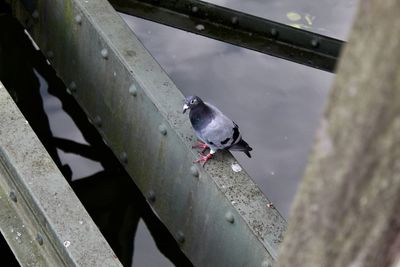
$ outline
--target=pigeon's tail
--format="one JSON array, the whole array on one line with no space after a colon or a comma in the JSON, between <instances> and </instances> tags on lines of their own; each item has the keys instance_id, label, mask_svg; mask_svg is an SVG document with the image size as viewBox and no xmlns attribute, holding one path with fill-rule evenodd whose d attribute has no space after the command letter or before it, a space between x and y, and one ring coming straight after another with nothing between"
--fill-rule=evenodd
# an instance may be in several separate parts
<instances>
[{"instance_id":1,"label":"pigeon's tail","mask_svg":"<svg viewBox=\"0 0 400 267\"><path fill-rule=\"evenodd\" d=\"M253 150L242 138L238 143L235 144L230 147L229 146L229 150L237 151L241 151L245 153L249 158L251 158L251 154L249 152Z\"/></svg>"}]
</instances>

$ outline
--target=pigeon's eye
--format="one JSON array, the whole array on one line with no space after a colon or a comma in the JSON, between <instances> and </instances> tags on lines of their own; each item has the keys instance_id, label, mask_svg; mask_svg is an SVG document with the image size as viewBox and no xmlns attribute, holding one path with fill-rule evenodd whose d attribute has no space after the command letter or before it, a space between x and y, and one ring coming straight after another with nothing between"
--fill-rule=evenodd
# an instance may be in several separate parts
<instances>
[{"instance_id":1,"label":"pigeon's eye","mask_svg":"<svg viewBox=\"0 0 400 267\"><path fill-rule=\"evenodd\" d=\"M195 104L196 103L195 99L192 99L190 102L190 104Z\"/></svg>"}]
</instances>

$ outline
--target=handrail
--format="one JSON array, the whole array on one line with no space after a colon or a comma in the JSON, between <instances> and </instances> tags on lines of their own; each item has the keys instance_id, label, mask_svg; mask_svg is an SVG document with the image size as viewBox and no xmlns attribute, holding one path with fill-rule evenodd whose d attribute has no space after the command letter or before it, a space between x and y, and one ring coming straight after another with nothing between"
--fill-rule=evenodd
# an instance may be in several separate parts
<instances>
[{"instance_id":1,"label":"handrail","mask_svg":"<svg viewBox=\"0 0 400 267\"><path fill-rule=\"evenodd\" d=\"M273 263L287 223L276 209L268 205L269 201L245 171L235 172L230 165L236 162L230 153L221 153L204 167L192 163L198 154L190 148L196 139L187 118L182 113L183 95L139 41L126 24L106 0L91 1L79 0L38 0L33 17L19 6L16 14L21 23L28 23L33 37L72 94L122 163L161 220L173 235L185 253L195 266L269 266Z\"/></svg>"},{"instance_id":2,"label":"handrail","mask_svg":"<svg viewBox=\"0 0 400 267\"><path fill-rule=\"evenodd\" d=\"M107 267L122 266L94 223L68 184L11 98L0 81L0 208L1 212L0 221L0 230L19 262L23 266L102 266Z\"/></svg>"}]
</instances>

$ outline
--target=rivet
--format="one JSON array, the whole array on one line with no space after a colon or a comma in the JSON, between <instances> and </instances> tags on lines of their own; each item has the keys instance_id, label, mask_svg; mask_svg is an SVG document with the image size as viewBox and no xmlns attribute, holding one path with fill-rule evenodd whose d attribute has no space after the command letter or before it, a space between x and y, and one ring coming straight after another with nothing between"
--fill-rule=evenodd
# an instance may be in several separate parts
<instances>
[{"instance_id":1,"label":"rivet","mask_svg":"<svg viewBox=\"0 0 400 267\"><path fill-rule=\"evenodd\" d=\"M199 176L199 172L197 167L194 165L193 164L190 168L190 171L193 176L197 177Z\"/></svg>"},{"instance_id":2,"label":"rivet","mask_svg":"<svg viewBox=\"0 0 400 267\"><path fill-rule=\"evenodd\" d=\"M136 97L137 95L137 88L135 84L133 83L132 83L129 88L129 92L132 96Z\"/></svg>"},{"instance_id":3,"label":"rivet","mask_svg":"<svg viewBox=\"0 0 400 267\"><path fill-rule=\"evenodd\" d=\"M178 231L177 234L177 241L180 243L184 243L185 241L185 237L182 231Z\"/></svg>"},{"instance_id":4,"label":"rivet","mask_svg":"<svg viewBox=\"0 0 400 267\"><path fill-rule=\"evenodd\" d=\"M38 19L39 18L39 14L38 10L34 10L32 14L32 16L34 19Z\"/></svg>"},{"instance_id":5,"label":"rivet","mask_svg":"<svg viewBox=\"0 0 400 267\"><path fill-rule=\"evenodd\" d=\"M102 125L102 120L100 116L95 116L94 121L93 121L96 126L101 127Z\"/></svg>"},{"instance_id":6,"label":"rivet","mask_svg":"<svg viewBox=\"0 0 400 267\"><path fill-rule=\"evenodd\" d=\"M166 135L167 134L167 130L165 126L166 125L161 124L160 126L159 124L159 131L162 135Z\"/></svg>"},{"instance_id":7,"label":"rivet","mask_svg":"<svg viewBox=\"0 0 400 267\"><path fill-rule=\"evenodd\" d=\"M319 45L319 41L316 39L312 39L311 41L311 45L315 48L317 48Z\"/></svg>"},{"instance_id":8,"label":"rivet","mask_svg":"<svg viewBox=\"0 0 400 267\"><path fill-rule=\"evenodd\" d=\"M197 13L199 9L197 6L193 6L191 10L193 13Z\"/></svg>"},{"instance_id":9,"label":"rivet","mask_svg":"<svg viewBox=\"0 0 400 267\"><path fill-rule=\"evenodd\" d=\"M47 57L48 59L52 59L54 56L54 55L53 51L49 50L47 53Z\"/></svg>"},{"instance_id":10,"label":"rivet","mask_svg":"<svg viewBox=\"0 0 400 267\"><path fill-rule=\"evenodd\" d=\"M274 28L273 27L270 31L270 34L274 37L278 36L278 31Z\"/></svg>"},{"instance_id":11,"label":"rivet","mask_svg":"<svg viewBox=\"0 0 400 267\"><path fill-rule=\"evenodd\" d=\"M108 57L108 50L105 48L104 47L101 51L101 54L104 59L107 59Z\"/></svg>"},{"instance_id":12,"label":"rivet","mask_svg":"<svg viewBox=\"0 0 400 267\"><path fill-rule=\"evenodd\" d=\"M69 89L73 92L77 91L76 90L76 83L73 81L72 81L69 86Z\"/></svg>"},{"instance_id":13,"label":"rivet","mask_svg":"<svg viewBox=\"0 0 400 267\"><path fill-rule=\"evenodd\" d=\"M229 223L233 224L234 222L234 217L232 213L233 212L228 211L227 213L226 211L225 218Z\"/></svg>"},{"instance_id":14,"label":"rivet","mask_svg":"<svg viewBox=\"0 0 400 267\"><path fill-rule=\"evenodd\" d=\"M43 245L43 238L42 237L38 232L36 236L36 241L37 241L39 245Z\"/></svg>"},{"instance_id":15,"label":"rivet","mask_svg":"<svg viewBox=\"0 0 400 267\"><path fill-rule=\"evenodd\" d=\"M238 17L233 17L231 18L231 22L233 25L237 25L239 20Z\"/></svg>"},{"instance_id":16,"label":"rivet","mask_svg":"<svg viewBox=\"0 0 400 267\"><path fill-rule=\"evenodd\" d=\"M127 153L126 152L122 152L119 157L120 161L126 164L128 161Z\"/></svg>"},{"instance_id":17,"label":"rivet","mask_svg":"<svg viewBox=\"0 0 400 267\"><path fill-rule=\"evenodd\" d=\"M10 199L14 202L17 202L17 197L14 191L11 191L9 194Z\"/></svg>"},{"instance_id":18,"label":"rivet","mask_svg":"<svg viewBox=\"0 0 400 267\"><path fill-rule=\"evenodd\" d=\"M203 24L199 24L194 27L199 31L201 31L205 30L205 26Z\"/></svg>"},{"instance_id":19,"label":"rivet","mask_svg":"<svg viewBox=\"0 0 400 267\"><path fill-rule=\"evenodd\" d=\"M75 22L80 25L82 21L82 17L80 15L76 15L75 18Z\"/></svg>"},{"instance_id":20,"label":"rivet","mask_svg":"<svg viewBox=\"0 0 400 267\"><path fill-rule=\"evenodd\" d=\"M154 191L152 190L150 190L147 194L147 198L149 202L154 203L156 199L156 196Z\"/></svg>"}]
</instances>

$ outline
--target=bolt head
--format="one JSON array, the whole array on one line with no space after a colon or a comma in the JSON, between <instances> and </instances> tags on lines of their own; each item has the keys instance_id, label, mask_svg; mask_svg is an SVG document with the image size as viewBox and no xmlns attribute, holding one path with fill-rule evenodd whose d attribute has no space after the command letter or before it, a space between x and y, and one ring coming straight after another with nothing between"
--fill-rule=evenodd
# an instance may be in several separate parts
<instances>
[{"instance_id":1,"label":"bolt head","mask_svg":"<svg viewBox=\"0 0 400 267\"><path fill-rule=\"evenodd\" d=\"M270 32L271 36L276 37L278 36L278 33L277 29L273 28L270 30Z\"/></svg>"},{"instance_id":2,"label":"bolt head","mask_svg":"<svg viewBox=\"0 0 400 267\"><path fill-rule=\"evenodd\" d=\"M193 6L191 10L193 13L197 13L199 9L197 6Z\"/></svg>"},{"instance_id":3,"label":"bolt head","mask_svg":"<svg viewBox=\"0 0 400 267\"><path fill-rule=\"evenodd\" d=\"M232 17L231 20L231 22L233 25L237 25L239 21L238 17Z\"/></svg>"},{"instance_id":4,"label":"bolt head","mask_svg":"<svg viewBox=\"0 0 400 267\"><path fill-rule=\"evenodd\" d=\"M108 50L105 48L104 47L101 51L101 56L105 59L109 58L108 57Z\"/></svg>"},{"instance_id":5,"label":"bolt head","mask_svg":"<svg viewBox=\"0 0 400 267\"><path fill-rule=\"evenodd\" d=\"M197 166L193 165L192 165L190 169L191 174L195 177L199 177L199 172Z\"/></svg>"},{"instance_id":6,"label":"bolt head","mask_svg":"<svg viewBox=\"0 0 400 267\"><path fill-rule=\"evenodd\" d=\"M53 51L49 50L47 53L47 58L50 59L54 58L54 54Z\"/></svg>"},{"instance_id":7,"label":"bolt head","mask_svg":"<svg viewBox=\"0 0 400 267\"><path fill-rule=\"evenodd\" d=\"M194 27L199 31L201 31L205 30L205 26L203 24L199 24Z\"/></svg>"},{"instance_id":8,"label":"bolt head","mask_svg":"<svg viewBox=\"0 0 400 267\"><path fill-rule=\"evenodd\" d=\"M166 136L164 135L167 135L167 130L165 126L166 125L161 124L159 127L159 131L162 135Z\"/></svg>"},{"instance_id":9,"label":"bolt head","mask_svg":"<svg viewBox=\"0 0 400 267\"><path fill-rule=\"evenodd\" d=\"M150 190L147 194L147 198L150 203L154 203L156 199L156 196L154 191L152 190Z\"/></svg>"},{"instance_id":10,"label":"bolt head","mask_svg":"<svg viewBox=\"0 0 400 267\"><path fill-rule=\"evenodd\" d=\"M103 126L102 125L102 120L100 116L96 116L94 119L94 124L99 127Z\"/></svg>"},{"instance_id":11,"label":"bolt head","mask_svg":"<svg viewBox=\"0 0 400 267\"><path fill-rule=\"evenodd\" d=\"M311 42L312 47L317 48L319 45L319 41L316 39L312 39Z\"/></svg>"},{"instance_id":12,"label":"bolt head","mask_svg":"<svg viewBox=\"0 0 400 267\"><path fill-rule=\"evenodd\" d=\"M39 245L43 245L43 239L41 235L42 234L37 233L36 238L35 238Z\"/></svg>"},{"instance_id":13,"label":"bolt head","mask_svg":"<svg viewBox=\"0 0 400 267\"><path fill-rule=\"evenodd\" d=\"M132 96L136 97L137 95L137 90L138 92L136 85L133 83L132 83L129 88L129 92Z\"/></svg>"},{"instance_id":14,"label":"bolt head","mask_svg":"<svg viewBox=\"0 0 400 267\"><path fill-rule=\"evenodd\" d=\"M176 237L178 242L182 244L183 243L185 242L185 237L182 231L178 231L177 234L177 236Z\"/></svg>"},{"instance_id":15,"label":"bolt head","mask_svg":"<svg viewBox=\"0 0 400 267\"><path fill-rule=\"evenodd\" d=\"M12 190L9 194L10 199L14 202L17 202L17 197L15 192L13 191Z\"/></svg>"},{"instance_id":16,"label":"bolt head","mask_svg":"<svg viewBox=\"0 0 400 267\"><path fill-rule=\"evenodd\" d=\"M69 90L70 88L71 92L76 92L76 87L77 87L75 82L73 80L69 85Z\"/></svg>"},{"instance_id":17,"label":"bolt head","mask_svg":"<svg viewBox=\"0 0 400 267\"><path fill-rule=\"evenodd\" d=\"M228 211L227 213L226 211L225 218L229 223L233 224L235 219L234 218L233 214L231 213L233 212Z\"/></svg>"},{"instance_id":18,"label":"bolt head","mask_svg":"<svg viewBox=\"0 0 400 267\"><path fill-rule=\"evenodd\" d=\"M79 25L81 25L82 21L82 19L81 15L76 15L74 19L75 19L75 22Z\"/></svg>"},{"instance_id":19,"label":"bolt head","mask_svg":"<svg viewBox=\"0 0 400 267\"><path fill-rule=\"evenodd\" d=\"M38 19L39 17L39 11L38 10L34 10L32 13L32 17L35 19Z\"/></svg>"},{"instance_id":20,"label":"bolt head","mask_svg":"<svg viewBox=\"0 0 400 267\"><path fill-rule=\"evenodd\" d=\"M126 152L122 152L119 157L120 161L124 163L125 165L128 161L127 153Z\"/></svg>"}]
</instances>

